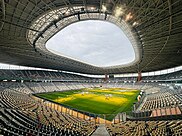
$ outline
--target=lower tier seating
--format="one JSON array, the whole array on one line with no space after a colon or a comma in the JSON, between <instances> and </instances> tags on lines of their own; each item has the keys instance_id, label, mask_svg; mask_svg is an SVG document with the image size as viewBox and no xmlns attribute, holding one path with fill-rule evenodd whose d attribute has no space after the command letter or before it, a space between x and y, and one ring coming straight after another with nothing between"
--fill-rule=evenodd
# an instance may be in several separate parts
<instances>
[{"instance_id":1,"label":"lower tier seating","mask_svg":"<svg viewBox=\"0 0 182 136\"><path fill-rule=\"evenodd\" d=\"M181 136L182 134L182 121L180 120L175 120L171 121L128 121L117 124L115 124L107 125L106 127L108 131L111 136Z\"/></svg>"}]
</instances>

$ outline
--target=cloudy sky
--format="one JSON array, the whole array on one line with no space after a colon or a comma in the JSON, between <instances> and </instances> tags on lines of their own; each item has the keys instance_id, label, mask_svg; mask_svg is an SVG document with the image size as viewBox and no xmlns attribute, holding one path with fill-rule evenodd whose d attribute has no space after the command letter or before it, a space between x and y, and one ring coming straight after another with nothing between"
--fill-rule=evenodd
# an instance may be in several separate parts
<instances>
[{"instance_id":1,"label":"cloudy sky","mask_svg":"<svg viewBox=\"0 0 182 136\"><path fill-rule=\"evenodd\" d=\"M95 21L91 20L93 21L83 21L76 23L70 25L65 28L54 36L46 43L46 47L50 50L54 52L58 52L62 55L70 57L90 64L98 66L112 66L116 65L125 64L134 60L134 51L130 42L126 36L124 34L120 28L115 25L108 22L99 21Z\"/></svg>"}]
</instances>

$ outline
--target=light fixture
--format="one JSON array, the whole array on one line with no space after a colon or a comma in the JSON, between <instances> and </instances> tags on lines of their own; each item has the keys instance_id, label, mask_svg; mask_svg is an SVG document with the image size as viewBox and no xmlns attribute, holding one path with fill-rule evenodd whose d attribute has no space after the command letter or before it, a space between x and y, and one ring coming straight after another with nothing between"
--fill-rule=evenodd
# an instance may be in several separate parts
<instances>
[{"instance_id":1,"label":"light fixture","mask_svg":"<svg viewBox=\"0 0 182 136\"><path fill-rule=\"evenodd\" d=\"M121 17L119 16L123 15L124 11L122 7L123 6L117 6L114 11L114 16L117 17Z\"/></svg>"},{"instance_id":2,"label":"light fixture","mask_svg":"<svg viewBox=\"0 0 182 136\"><path fill-rule=\"evenodd\" d=\"M136 22L134 22L133 25L134 26L138 25L138 23Z\"/></svg>"},{"instance_id":3,"label":"light fixture","mask_svg":"<svg viewBox=\"0 0 182 136\"><path fill-rule=\"evenodd\" d=\"M125 20L126 21L128 21L134 17L131 15L131 12L127 14Z\"/></svg>"},{"instance_id":4,"label":"light fixture","mask_svg":"<svg viewBox=\"0 0 182 136\"><path fill-rule=\"evenodd\" d=\"M54 17L56 20L60 18L59 17L58 15L54 15Z\"/></svg>"},{"instance_id":5,"label":"light fixture","mask_svg":"<svg viewBox=\"0 0 182 136\"><path fill-rule=\"evenodd\" d=\"M68 15L69 13L68 9L65 13L65 15Z\"/></svg>"},{"instance_id":6,"label":"light fixture","mask_svg":"<svg viewBox=\"0 0 182 136\"><path fill-rule=\"evenodd\" d=\"M105 12L106 12L107 9L105 5L102 5L102 11Z\"/></svg>"},{"instance_id":7,"label":"light fixture","mask_svg":"<svg viewBox=\"0 0 182 136\"><path fill-rule=\"evenodd\" d=\"M96 8L94 7L89 8L92 10L93 10Z\"/></svg>"}]
</instances>

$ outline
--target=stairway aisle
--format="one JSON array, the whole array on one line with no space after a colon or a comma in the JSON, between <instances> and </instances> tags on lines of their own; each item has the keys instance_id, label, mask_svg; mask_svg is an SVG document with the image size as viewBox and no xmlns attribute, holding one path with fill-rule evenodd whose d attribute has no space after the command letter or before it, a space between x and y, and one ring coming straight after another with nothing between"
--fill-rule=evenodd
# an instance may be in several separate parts
<instances>
[{"instance_id":1,"label":"stairway aisle","mask_svg":"<svg viewBox=\"0 0 182 136\"><path fill-rule=\"evenodd\" d=\"M105 125L104 124L100 124L98 128L96 130L92 135L93 136L110 136L107 130L106 129Z\"/></svg>"}]
</instances>

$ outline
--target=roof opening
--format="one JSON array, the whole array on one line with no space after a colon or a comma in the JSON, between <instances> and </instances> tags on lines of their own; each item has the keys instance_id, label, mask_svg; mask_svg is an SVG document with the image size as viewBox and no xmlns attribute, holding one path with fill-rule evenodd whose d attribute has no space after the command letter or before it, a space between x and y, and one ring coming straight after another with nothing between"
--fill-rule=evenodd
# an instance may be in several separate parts
<instances>
[{"instance_id":1,"label":"roof opening","mask_svg":"<svg viewBox=\"0 0 182 136\"><path fill-rule=\"evenodd\" d=\"M56 54L64 56L96 66L102 67L111 66L121 65L130 63L134 61L135 59L135 53L132 45L127 37L121 29L117 26L115 24L104 21L94 20L89 20L85 21L82 21L74 23L66 27L60 31L47 41L46 46L47 49L52 52Z\"/></svg>"}]
</instances>

